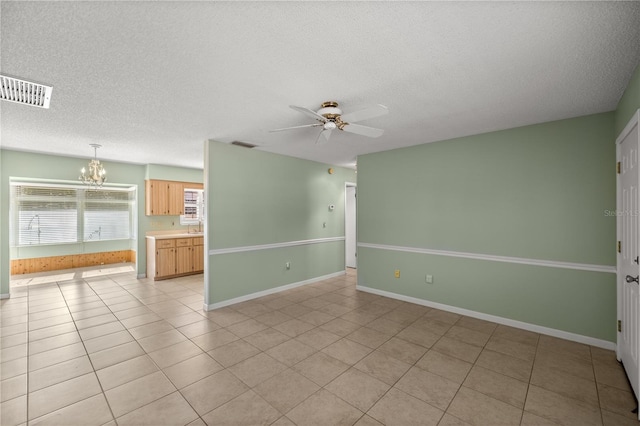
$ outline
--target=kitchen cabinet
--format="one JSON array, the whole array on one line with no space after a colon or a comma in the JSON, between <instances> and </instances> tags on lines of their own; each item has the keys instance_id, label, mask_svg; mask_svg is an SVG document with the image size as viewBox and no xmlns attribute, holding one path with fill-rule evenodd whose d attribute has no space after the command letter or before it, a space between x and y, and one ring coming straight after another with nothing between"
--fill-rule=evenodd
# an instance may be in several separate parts
<instances>
[{"instance_id":1,"label":"kitchen cabinet","mask_svg":"<svg viewBox=\"0 0 640 426\"><path fill-rule=\"evenodd\" d=\"M173 275L176 273L176 264L175 245L174 240L161 240L156 244L155 257L156 272L155 277L163 277Z\"/></svg>"},{"instance_id":2,"label":"kitchen cabinet","mask_svg":"<svg viewBox=\"0 0 640 426\"><path fill-rule=\"evenodd\" d=\"M145 183L145 215L178 215L183 214L183 205L184 207L183 197L184 183L172 181L152 180L147 180Z\"/></svg>"},{"instance_id":3,"label":"kitchen cabinet","mask_svg":"<svg viewBox=\"0 0 640 426\"><path fill-rule=\"evenodd\" d=\"M193 272L193 266L194 264L192 248L192 238L182 238L180 239L176 239L176 274L183 274Z\"/></svg>"},{"instance_id":4,"label":"kitchen cabinet","mask_svg":"<svg viewBox=\"0 0 640 426\"><path fill-rule=\"evenodd\" d=\"M180 182L168 182L167 185L168 198L167 209L167 214L176 216L184 214L184 183Z\"/></svg>"},{"instance_id":5,"label":"kitchen cabinet","mask_svg":"<svg viewBox=\"0 0 640 426\"><path fill-rule=\"evenodd\" d=\"M193 248L194 270L197 271L204 271L204 245L203 236L198 238L193 238Z\"/></svg>"},{"instance_id":6,"label":"kitchen cabinet","mask_svg":"<svg viewBox=\"0 0 640 426\"><path fill-rule=\"evenodd\" d=\"M202 189L204 184L198 183L157 180L145 180L145 215L171 215L176 216L183 215L185 202L184 193L185 188L196 189Z\"/></svg>"},{"instance_id":7,"label":"kitchen cabinet","mask_svg":"<svg viewBox=\"0 0 640 426\"><path fill-rule=\"evenodd\" d=\"M147 277L152 277L156 280L165 279L185 275L195 274L203 272L204 268L204 254L203 237L157 238L151 237L147 237Z\"/></svg>"}]
</instances>

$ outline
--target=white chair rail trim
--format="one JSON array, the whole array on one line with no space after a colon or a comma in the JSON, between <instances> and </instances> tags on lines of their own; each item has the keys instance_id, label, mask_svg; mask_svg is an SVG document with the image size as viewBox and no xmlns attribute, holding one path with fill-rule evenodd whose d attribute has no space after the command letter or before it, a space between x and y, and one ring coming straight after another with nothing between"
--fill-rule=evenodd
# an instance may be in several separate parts
<instances>
[{"instance_id":1,"label":"white chair rail trim","mask_svg":"<svg viewBox=\"0 0 640 426\"><path fill-rule=\"evenodd\" d=\"M230 248L215 249L209 250L208 255L217 255L235 253L264 250L290 247L307 245L341 241L345 240L345 236L340 236L338 237L332 237L312 239L276 243L259 245L234 247Z\"/></svg>"},{"instance_id":2,"label":"white chair rail trim","mask_svg":"<svg viewBox=\"0 0 640 426\"><path fill-rule=\"evenodd\" d=\"M615 274L617 271L616 266L575 263L538 259L513 257L474 253L411 247L395 246L391 245L373 244L358 242L357 246L359 247L384 250L405 252L462 258L500 262L530 265L557 268L580 270Z\"/></svg>"}]
</instances>

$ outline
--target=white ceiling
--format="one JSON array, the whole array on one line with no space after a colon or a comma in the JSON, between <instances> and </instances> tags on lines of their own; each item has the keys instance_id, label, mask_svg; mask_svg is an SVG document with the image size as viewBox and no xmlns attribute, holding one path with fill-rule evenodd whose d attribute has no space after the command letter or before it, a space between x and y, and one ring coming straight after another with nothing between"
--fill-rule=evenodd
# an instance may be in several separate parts
<instances>
[{"instance_id":1,"label":"white ceiling","mask_svg":"<svg viewBox=\"0 0 640 426\"><path fill-rule=\"evenodd\" d=\"M1 73L54 86L50 109L46 110L5 102L1 103L2 148L86 157L94 155L90 143L103 144L97 155L102 159L203 168L203 141L213 139L225 142L239 140L264 146L260 149L338 165L353 164L357 155L496 130L614 110L640 58L640 2L137 2L1 2ZM345 113L374 102L389 106L390 114L360 123L386 130L378 140L336 131L327 145L314 146L317 128L270 134L268 129L307 124L312 121L287 106L293 104L315 109L325 100L337 100Z\"/></svg>"}]
</instances>

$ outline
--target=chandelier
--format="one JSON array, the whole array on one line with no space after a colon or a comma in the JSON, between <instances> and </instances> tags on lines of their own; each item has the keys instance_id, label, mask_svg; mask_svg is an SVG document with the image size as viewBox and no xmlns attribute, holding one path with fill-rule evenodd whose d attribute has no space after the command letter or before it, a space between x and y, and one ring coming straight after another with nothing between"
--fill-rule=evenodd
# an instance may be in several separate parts
<instances>
[{"instance_id":1,"label":"chandelier","mask_svg":"<svg viewBox=\"0 0 640 426\"><path fill-rule=\"evenodd\" d=\"M106 180L106 172L103 166L97 158L97 149L102 146L99 144L90 144L90 146L94 148L94 159L90 160L88 167L88 171L83 167L81 170L81 174L78 179L90 187L100 188Z\"/></svg>"}]
</instances>

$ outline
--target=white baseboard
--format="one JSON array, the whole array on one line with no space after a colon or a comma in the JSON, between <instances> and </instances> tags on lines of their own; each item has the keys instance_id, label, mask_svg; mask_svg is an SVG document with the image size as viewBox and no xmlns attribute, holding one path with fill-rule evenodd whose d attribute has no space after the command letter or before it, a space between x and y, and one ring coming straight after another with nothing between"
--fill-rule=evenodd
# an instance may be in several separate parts
<instances>
[{"instance_id":1,"label":"white baseboard","mask_svg":"<svg viewBox=\"0 0 640 426\"><path fill-rule=\"evenodd\" d=\"M10 294L8 293L4 294L0 294L0 300L3 299L8 299L10 298Z\"/></svg>"},{"instance_id":2,"label":"white baseboard","mask_svg":"<svg viewBox=\"0 0 640 426\"><path fill-rule=\"evenodd\" d=\"M142 274L137 274L137 279L143 279L147 277L146 273Z\"/></svg>"},{"instance_id":3,"label":"white baseboard","mask_svg":"<svg viewBox=\"0 0 640 426\"><path fill-rule=\"evenodd\" d=\"M572 341L605 349L616 351L616 343L608 341L546 327L492 315L431 301L403 295L377 289L357 285L356 289L362 291L407 302L425 306L496 323L550 336Z\"/></svg>"},{"instance_id":4,"label":"white baseboard","mask_svg":"<svg viewBox=\"0 0 640 426\"><path fill-rule=\"evenodd\" d=\"M302 281L289 284L246 295L220 302L208 305L205 303L203 307L204 311L209 311L217 309L238 303L254 299L298 287L314 283L328 279L341 276L347 273L344 271L338 271L338 272L316 277Z\"/></svg>"}]
</instances>

